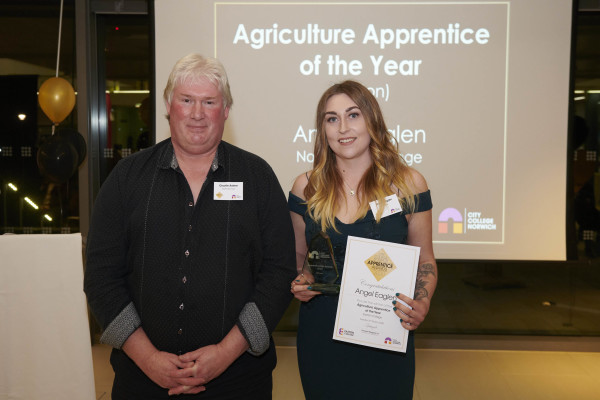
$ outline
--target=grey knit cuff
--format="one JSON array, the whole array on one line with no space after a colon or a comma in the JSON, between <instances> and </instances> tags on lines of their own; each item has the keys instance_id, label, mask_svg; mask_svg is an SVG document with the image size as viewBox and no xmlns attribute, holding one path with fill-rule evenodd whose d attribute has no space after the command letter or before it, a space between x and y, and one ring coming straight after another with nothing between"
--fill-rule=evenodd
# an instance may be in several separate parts
<instances>
[{"instance_id":1,"label":"grey knit cuff","mask_svg":"<svg viewBox=\"0 0 600 400\"><path fill-rule=\"evenodd\" d=\"M130 302L108 326L103 333L100 339L100 343L107 344L115 348L120 349L129 336L141 325L141 320L134 306L133 302Z\"/></svg>"},{"instance_id":2,"label":"grey knit cuff","mask_svg":"<svg viewBox=\"0 0 600 400\"><path fill-rule=\"evenodd\" d=\"M249 346L248 352L253 355L257 356L263 354L269 348L270 342L270 335L264 320L256 304L252 302L253 303L246 303L239 316L239 323L241 326L242 333L248 342Z\"/></svg>"}]
</instances>

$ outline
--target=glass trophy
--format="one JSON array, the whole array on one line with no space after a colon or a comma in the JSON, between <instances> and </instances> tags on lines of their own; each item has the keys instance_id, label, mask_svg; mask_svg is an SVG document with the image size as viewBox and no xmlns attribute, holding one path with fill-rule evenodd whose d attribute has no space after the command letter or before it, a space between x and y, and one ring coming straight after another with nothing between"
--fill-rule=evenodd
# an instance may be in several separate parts
<instances>
[{"instance_id":1,"label":"glass trophy","mask_svg":"<svg viewBox=\"0 0 600 400\"><path fill-rule=\"evenodd\" d=\"M308 251L303 266L302 273L306 279L310 282L311 290L318 291L324 294L339 294L340 285L335 283L339 276L338 269L335 262L331 240L325 232L320 232L312 238L308 247Z\"/></svg>"}]
</instances>

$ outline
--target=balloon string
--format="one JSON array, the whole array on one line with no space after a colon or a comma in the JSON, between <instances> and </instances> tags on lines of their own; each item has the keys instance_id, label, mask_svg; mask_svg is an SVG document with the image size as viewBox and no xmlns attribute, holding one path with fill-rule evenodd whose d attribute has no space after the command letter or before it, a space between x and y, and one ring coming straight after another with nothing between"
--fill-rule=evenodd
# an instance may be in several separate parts
<instances>
[{"instance_id":1,"label":"balloon string","mask_svg":"<svg viewBox=\"0 0 600 400\"><path fill-rule=\"evenodd\" d=\"M59 73L60 52L61 44L62 22L63 12L63 8L64 0L61 0L60 7L59 21L58 38L57 54L56 71L55 76L58 77ZM56 123L52 125L52 130L51 135L54 136L56 127Z\"/></svg>"},{"instance_id":2,"label":"balloon string","mask_svg":"<svg viewBox=\"0 0 600 400\"><path fill-rule=\"evenodd\" d=\"M61 0L60 7L59 23L58 42L57 56L56 71L56 75L54 76L58 77L59 69L60 52L61 40L62 23L63 7L63 0Z\"/></svg>"}]
</instances>

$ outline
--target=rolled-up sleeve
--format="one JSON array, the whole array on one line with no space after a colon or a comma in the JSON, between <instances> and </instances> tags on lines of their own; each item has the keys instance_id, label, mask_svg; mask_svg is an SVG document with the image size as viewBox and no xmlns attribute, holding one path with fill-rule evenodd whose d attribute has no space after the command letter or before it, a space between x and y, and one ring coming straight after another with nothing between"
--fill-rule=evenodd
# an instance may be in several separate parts
<instances>
[{"instance_id":1,"label":"rolled-up sleeve","mask_svg":"<svg viewBox=\"0 0 600 400\"><path fill-rule=\"evenodd\" d=\"M270 333L260 312L255 303L247 303L240 314L238 326L249 344L249 348L248 352L254 355L259 355L264 353L268 349L270 342Z\"/></svg>"},{"instance_id":2,"label":"rolled-up sleeve","mask_svg":"<svg viewBox=\"0 0 600 400\"><path fill-rule=\"evenodd\" d=\"M107 344L118 349L120 349L129 336L141 325L141 321L133 303L129 303L122 311L108 326L104 331L100 339L101 343Z\"/></svg>"}]
</instances>

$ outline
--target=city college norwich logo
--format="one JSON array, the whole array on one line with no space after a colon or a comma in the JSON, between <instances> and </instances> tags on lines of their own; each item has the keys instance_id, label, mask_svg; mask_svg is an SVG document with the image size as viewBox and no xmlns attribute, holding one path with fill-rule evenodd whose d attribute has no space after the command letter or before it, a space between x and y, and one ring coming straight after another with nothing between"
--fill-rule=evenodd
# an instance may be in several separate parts
<instances>
[{"instance_id":1,"label":"city college norwich logo","mask_svg":"<svg viewBox=\"0 0 600 400\"><path fill-rule=\"evenodd\" d=\"M453 208L446 208L440 213L438 221L438 233L444 234L449 233L450 220L452 220L452 226L451 233L455 234L459 234L463 233L463 218L461 214L457 209Z\"/></svg>"},{"instance_id":2,"label":"city college norwich logo","mask_svg":"<svg viewBox=\"0 0 600 400\"><path fill-rule=\"evenodd\" d=\"M443 234L467 234L476 231L496 231L498 228L494 217L488 213L478 210L467 210L466 208L463 215L456 208L446 208L440 213L438 221L438 233Z\"/></svg>"},{"instance_id":3,"label":"city college norwich logo","mask_svg":"<svg viewBox=\"0 0 600 400\"><path fill-rule=\"evenodd\" d=\"M342 328L341 327L338 331L339 335L341 336L345 335L346 336L354 336L354 332L350 330L345 330Z\"/></svg>"},{"instance_id":4,"label":"city college norwich logo","mask_svg":"<svg viewBox=\"0 0 600 400\"><path fill-rule=\"evenodd\" d=\"M366 260L365 264L371 272L377 281L379 281L389 274L391 272L396 269L395 265L383 248L382 248Z\"/></svg>"}]
</instances>

